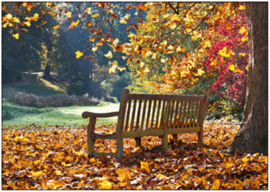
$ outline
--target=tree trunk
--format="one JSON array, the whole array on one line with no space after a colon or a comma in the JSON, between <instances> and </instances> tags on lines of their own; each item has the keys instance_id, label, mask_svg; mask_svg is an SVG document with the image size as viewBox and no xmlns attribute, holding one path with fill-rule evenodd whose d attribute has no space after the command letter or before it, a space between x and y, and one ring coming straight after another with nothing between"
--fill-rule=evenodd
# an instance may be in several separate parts
<instances>
[{"instance_id":1,"label":"tree trunk","mask_svg":"<svg viewBox=\"0 0 270 192\"><path fill-rule=\"evenodd\" d=\"M249 153L263 153L264 155L268 155L268 2L258 3L252 3L246 2L246 8L248 29L249 49L250 56L249 57L248 72L245 107L241 126L232 144L228 149L228 153L233 153L237 150Z\"/></svg>"},{"instance_id":2,"label":"tree trunk","mask_svg":"<svg viewBox=\"0 0 270 192\"><path fill-rule=\"evenodd\" d=\"M51 71L51 61L52 51L52 47L51 42L48 42L46 43L48 51L47 52L47 61L44 72L42 78L47 80L50 81L55 81L57 80L53 78L50 73Z\"/></svg>"}]
</instances>

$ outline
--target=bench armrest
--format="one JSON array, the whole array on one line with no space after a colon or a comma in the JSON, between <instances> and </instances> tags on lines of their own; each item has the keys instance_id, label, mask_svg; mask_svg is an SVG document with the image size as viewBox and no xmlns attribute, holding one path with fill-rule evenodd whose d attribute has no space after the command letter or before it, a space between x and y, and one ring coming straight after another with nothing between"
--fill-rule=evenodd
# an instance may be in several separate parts
<instances>
[{"instance_id":1,"label":"bench armrest","mask_svg":"<svg viewBox=\"0 0 270 192\"><path fill-rule=\"evenodd\" d=\"M91 116L94 117L98 117L103 118L117 116L119 115L119 112L115 112L103 113L99 113L87 112L88 111L84 112L83 111L82 116L83 118L87 118Z\"/></svg>"}]
</instances>

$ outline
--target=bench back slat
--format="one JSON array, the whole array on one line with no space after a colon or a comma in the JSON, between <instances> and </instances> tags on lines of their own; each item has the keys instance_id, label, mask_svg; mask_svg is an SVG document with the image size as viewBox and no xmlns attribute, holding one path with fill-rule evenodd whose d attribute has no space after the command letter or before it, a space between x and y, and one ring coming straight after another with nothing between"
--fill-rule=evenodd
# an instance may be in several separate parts
<instances>
[{"instance_id":1,"label":"bench back slat","mask_svg":"<svg viewBox=\"0 0 270 192\"><path fill-rule=\"evenodd\" d=\"M192 101L191 104L190 119L189 120L189 126L190 128L193 124L192 120L193 122L193 117L194 105L194 101Z\"/></svg>"},{"instance_id":2,"label":"bench back slat","mask_svg":"<svg viewBox=\"0 0 270 192\"><path fill-rule=\"evenodd\" d=\"M135 100L133 104L132 113L130 126L130 130L134 130L134 124L135 116L136 108L137 100Z\"/></svg>"},{"instance_id":3,"label":"bench back slat","mask_svg":"<svg viewBox=\"0 0 270 192\"><path fill-rule=\"evenodd\" d=\"M157 112L157 116L155 124L155 128L156 130L159 126L158 127L159 121L159 119L161 107L162 100L158 100L158 105Z\"/></svg>"},{"instance_id":4,"label":"bench back slat","mask_svg":"<svg viewBox=\"0 0 270 192\"><path fill-rule=\"evenodd\" d=\"M203 101L204 99L205 98L201 95L165 95L147 94L129 94L128 97L129 100L141 100L139 99L148 100L162 100L171 101L176 100L197 101Z\"/></svg>"},{"instance_id":5,"label":"bench back slat","mask_svg":"<svg viewBox=\"0 0 270 192\"><path fill-rule=\"evenodd\" d=\"M156 116L155 114L156 112L156 100L154 100L153 105L153 109L152 114L150 127L153 129L155 129L153 126L154 120Z\"/></svg>"},{"instance_id":6,"label":"bench back slat","mask_svg":"<svg viewBox=\"0 0 270 192\"><path fill-rule=\"evenodd\" d=\"M141 132L149 130L157 130L164 129L164 123L166 123L168 129L186 129L196 127L198 127L199 123L201 124L203 120L206 106L205 102L206 96L204 95L195 96L183 95L170 95L136 94L128 94L127 98L124 112L124 116L122 130L124 132L135 132ZM164 118L165 114L165 110L168 117Z\"/></svg>"},{"instance_id":7,"label":"bench back slat","mask_svg":"<svg viewBox=\"0 0 270 192\"><path fill-rule=\"evenodd\" d=\"M194 127L197 122L197 118L196 117L198 113L197 111L198 109L198 101L195 101L195 109L194 113L193 122L192 126Z\"/></svg>"},{"instance_id":8,"label":"bench back slat","mask_svg":"<svg viewBox=\"0 0 270 192\"><path fill-rule=\"evenodd\" d=\"M135 130L137 131L139 127L139 121L141 112L141 108L142 100L139 100L139 104L137 112L136 125Z\"/></svg>"},{"instance_id":9,"label":"bench back slat","mask_svg":"<svg viewBox=\"0 0 270 192\"><path fill-rule=\"evenodd\" d=\"M131 100L128 100L127 108L126 112L125 121L126 119L125 124L124 128L123 126L123 131L127 131L128 127L129 120L130 114L131 104Z\"/></svg>"},{"instance_id":10,"label":"bench back slat","mask_svg":"<svg viewBox=\"0 0 270 192\"><path fill-rule=\"evenodd\" d=\"M145 123L145 117L147 105L147 103L148 102L144 101L143 110L141 121L141 126L140 131L143 131L144 121Z\"/></svg>"}]
</instances>

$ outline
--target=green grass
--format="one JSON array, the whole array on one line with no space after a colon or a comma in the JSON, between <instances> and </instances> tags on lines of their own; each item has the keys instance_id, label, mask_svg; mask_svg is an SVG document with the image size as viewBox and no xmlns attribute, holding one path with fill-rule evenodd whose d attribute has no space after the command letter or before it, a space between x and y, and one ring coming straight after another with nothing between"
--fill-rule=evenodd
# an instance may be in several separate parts
<instances>
[{"instance_id":1,"label":"green grass","mask_svg":"<svg viewBox=\"0 0 270 192\"><path fill-rule=\"evenodd\" d=\"M34 124L42 126L42 127L59 125L60 126L64 126L79 127L83 125L88 125L88 119L83 119L81 116L82 112L87 111L100 113L105 112L119 111L119 104L105 103L99 106L76 106L66 107L50 108L40 109L29 107L17 106L13 104L7 102L3 99L2 108L2 115L5 113L10 112L13 114L17 114L14 119L8 120L3 119L2 123L3 127L16 126L25 126ZM102 124L106 125L117 122L117 117L111 118L97 118L97 124Z\"/></svg>"},{"instance_id":2,"label":"green grass","mask_svg":"<svg viewBox=\"0 0 270 192\"><path fill-rule=\"evenodd\" d=\"M59 83L54 83L41 79L37 79L35 83L29 85L19 86L3 86L3 90L4 89L15 91L24 91L27 93L36 94L34 95L41 96L50 96L58 94L63 94L67 92L67 86Z\"/></svg>"}]
</instances>

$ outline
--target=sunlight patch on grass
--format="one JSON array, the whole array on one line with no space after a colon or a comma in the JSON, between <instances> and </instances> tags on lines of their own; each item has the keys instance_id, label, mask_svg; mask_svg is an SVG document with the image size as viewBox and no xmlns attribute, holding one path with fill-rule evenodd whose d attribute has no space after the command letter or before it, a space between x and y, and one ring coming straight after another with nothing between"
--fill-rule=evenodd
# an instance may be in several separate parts
<instances>
[{"instance_id":1,"label":"sunlight patch on grass","mask_svg":"<svg viewBox=\"0 0 270 192\"><path fill-rule=\"evenodd\" d=\"M83 106L60 107L56 108L38 109L35 110L43 110L41 114L34 113L28 114L24 114L24 116L2 122L3 126L8 126L12 125L21 126L34 124L38 124L42 126L47 125L54 125L73 126L80 127L83 125L88 125L90 119L84 119L80 116L84 111L97 112L97 113L119 111L119 104L107 104L102 106ZM112 118L97 118L97 124L104 125L108 125L117 122L117 116ZM13 107L28 109L28 107L22 107L13 105ZM11 105L13 104L8 104Z\"/></svg>"}]
</instances>

